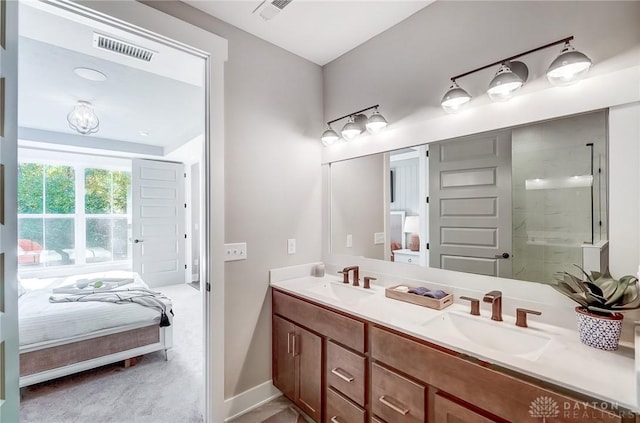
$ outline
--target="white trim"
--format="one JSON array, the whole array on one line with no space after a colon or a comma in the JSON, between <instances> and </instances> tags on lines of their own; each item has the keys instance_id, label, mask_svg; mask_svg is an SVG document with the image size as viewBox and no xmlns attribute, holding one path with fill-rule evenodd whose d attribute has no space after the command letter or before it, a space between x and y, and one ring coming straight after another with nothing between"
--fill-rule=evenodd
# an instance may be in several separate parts
<instances>
[{"instance_id":1,"label":"white trim","mask_svg":"<svg viewBox=\"0 0 640 423\"><path fill-rule=\"evenodd\" d=\"M282 395L282 394L273 384L271 380L265 382L239 394L224 401L224 410L225 422L232 420Z\"/></svg>"},{"instance_id":2,"label":"white trim","mask_svg":"<svg viewBox=\"0 0 640 423\"><path fill-rule=\"evenodd\" d=\"M205 176L203 183L208 211L205 217L205 252L208 256L208 262L202 261L204 277L202 283L205 342L205 360L204 364L205 384L203 395L205 407L203 421L219 423L224 420L224 340L225 336L224 305L224 257L222 252L224 245L224 213L225 207L224 174L224 64L228 57L228 43L226 39L133 0L76 3L68 0L50 0L46 3L64 10L109 24L196 54L205 59L206 91ZM206 283L211 283L211 291L206 290Z\"/></svg>"}]
</instances>

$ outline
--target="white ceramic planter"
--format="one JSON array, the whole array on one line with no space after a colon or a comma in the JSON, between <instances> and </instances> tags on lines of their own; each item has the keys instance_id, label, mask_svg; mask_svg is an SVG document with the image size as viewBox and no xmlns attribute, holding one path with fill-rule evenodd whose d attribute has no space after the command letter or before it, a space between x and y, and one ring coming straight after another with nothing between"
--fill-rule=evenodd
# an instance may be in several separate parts
<instances>
[{"instance_id":1,"label":"white ceramic planter","mask_svg":"<svg viewBox=\"0 0 640 423\"><path fill-rule=\"evenodd\" d=\"M603 316L592 314L582 307L575 307L578 325L578 330L581 342L589 346L600 349L610 351L617 350L622 327L623 317L622 313L615 313L609 316Z\"/></svg>"}]
</instances>

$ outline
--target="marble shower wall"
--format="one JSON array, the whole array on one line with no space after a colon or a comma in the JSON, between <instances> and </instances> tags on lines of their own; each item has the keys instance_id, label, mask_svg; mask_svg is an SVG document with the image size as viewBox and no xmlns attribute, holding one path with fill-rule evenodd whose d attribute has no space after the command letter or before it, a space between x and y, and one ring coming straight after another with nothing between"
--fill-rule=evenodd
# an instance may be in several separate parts
<instances>
[{"instance_id":1,"label":"marble shower wall","mask_svg":"<svg viewBox=\"0 0 640 423\"><path fill-rule=\"evenodd\" d=\"M582 264L582 244L592 241L592 212L594 217L594 241L606 239L606 153L606 111L601 111L515 129L512 133L512 199L513 221L513 279L550 283L554 278L554 273L565 270L576 274L574 264ZM578 181L591 176L591 151L587 143L594 143L594 208L591 207L591 186L576 186Z\"/></svg>"}]
</instances>

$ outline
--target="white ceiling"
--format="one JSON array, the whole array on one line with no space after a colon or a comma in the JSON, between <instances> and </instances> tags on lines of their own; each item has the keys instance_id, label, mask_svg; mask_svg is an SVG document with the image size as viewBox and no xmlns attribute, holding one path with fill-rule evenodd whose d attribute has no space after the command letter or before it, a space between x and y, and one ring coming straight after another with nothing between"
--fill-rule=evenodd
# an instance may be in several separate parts
<instances>
[{"instance_id":1,"label":"white ceiling","mask_svg":"<svg viewBox=\"0 0 640 423\"><path fill-rule=\"evenodd\" d=\"M119 149L148 154L164 154L193 139L204 132L204 60L146 39L140 39L112 28L97 27L90 22L81 22L52 14L47 11L22 4L20 14L20 32L18 121L21 139L70 145L79 145L115 151ZM92 38L94 31L137 44L157 52L150 63L93 47ZM67 115L79 100L91 102L100 121L100 130L95 134L81 136L68 127ZM77 67L85 67L97 70L107 75L107 81L100 82L83 79L72 71ZM147 132L147 136L141 135L140 131Z\"/></svg>"},{"instance_id":2,"label":"white ceiling","mask_svg":"<svg viewBox=\"0 0 640 423\"><path fill-rule=\"evenodd\" d=\"M320 65L324 65L405 19L436 0L368 0L294 0L270 21L265 21L257 14L252 14L253 10L262 3L262 0L237 0L231 1L207 0L182 0L190 5L293 53Z\"/></svg>"}]
</instances>

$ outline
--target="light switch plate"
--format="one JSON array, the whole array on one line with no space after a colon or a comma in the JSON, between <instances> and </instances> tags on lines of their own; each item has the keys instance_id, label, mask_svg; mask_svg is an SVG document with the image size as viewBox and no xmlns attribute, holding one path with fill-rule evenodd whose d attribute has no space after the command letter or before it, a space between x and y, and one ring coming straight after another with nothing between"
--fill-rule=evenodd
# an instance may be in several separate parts
<instances>
[{"instance_id":1,"label":"light switch plate","mask_svg":"<svg viewBox=\"0 0 640 423\"><path fill-rule=\"evenodd\" d=\"M377 232L379 233L374 233L374 243L375 245L384 244L385 240L385 233L383 232Z\"/></svg>"},{"instance_id":2,"label":"light switch plate","mask_svg":"<svg viewBox=\"0 0 640 423\"><path fill-rule=\"evenodd\" d=\"M288 239L287 242L287 252L290 256L291 255L296 253L296 239Z\"/></svg>"},{"instance_id":3,"label":"light switch plate","mask_svg":"<svg viewBox=\"0 0 640 423\"><path fill-rule=\"evenodd\" d=\"M348 248L352 248L353 244L353 239L352 234L348 234L346 237L346 247Z\"/></svg>"},{"instance_id":4,"label":"light switch plate","mask_svg":"<svg viewBox=\"0 0 640 423\"><path fill-rule=\"evenodd\" d=\"M225 245L225 257L224 261L230 261L247 260L247 243L230 243Z\"/></svg>"}]
</instances>

